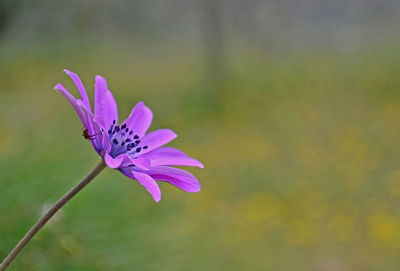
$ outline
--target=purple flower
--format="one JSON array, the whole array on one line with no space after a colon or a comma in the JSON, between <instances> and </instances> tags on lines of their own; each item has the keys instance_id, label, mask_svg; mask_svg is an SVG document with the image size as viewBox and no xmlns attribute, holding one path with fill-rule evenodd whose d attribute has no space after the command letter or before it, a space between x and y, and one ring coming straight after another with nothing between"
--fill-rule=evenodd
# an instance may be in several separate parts
<instances>
[{"instance_id":1,"label":"purple flower","mask_svg":"<svg viewBox=\"0 0 400 271\"><path fill-rule=\"evenodd\" d=\"M150 193L157 203L161 198L161 192L156 180L167 182L187 192L200 192L200 183L192 174L184 170L168 166L195 166L203 168L202 163L190 157L180 150L169 147L161 147L178 137L171 129L160 129L147 133L152 121L153 113L143 102L138 102L131 112L128 118L119 125L117 105L113 96L108 88L106 80L100 76L95 76L94 114L84 87L79 77L73 72L65 70L75 84L82 98L77 99L68 92L62 84L58 84L54 87L71 103L82 123L86 138L90 140L97 153L102 157L110 168L117 169L129 178L139 181Z\"/></svg>"}]
</instances>

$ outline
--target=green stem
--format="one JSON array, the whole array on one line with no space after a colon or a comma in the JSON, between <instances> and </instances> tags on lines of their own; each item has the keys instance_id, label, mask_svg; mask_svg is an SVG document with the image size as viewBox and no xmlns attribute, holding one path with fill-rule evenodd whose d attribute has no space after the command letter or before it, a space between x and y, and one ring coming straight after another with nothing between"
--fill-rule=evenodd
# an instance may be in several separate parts
<instances>
[{"instance_id":1,"label":"green stem","mask_svg":"<svg viewBox=\"0 0 400 271\"><path fill-rule=\"evenodd\" d=\"M101 172L106 166L103 158L92 171L81 181L69 191L52 206L43 216L25 235L17 244L14 248L3 261L0 265L0 271L4 271L21 251L26 245L36 234L49 220L57 211L61 208L81 190Z\"/></svg>"}]
</instances>

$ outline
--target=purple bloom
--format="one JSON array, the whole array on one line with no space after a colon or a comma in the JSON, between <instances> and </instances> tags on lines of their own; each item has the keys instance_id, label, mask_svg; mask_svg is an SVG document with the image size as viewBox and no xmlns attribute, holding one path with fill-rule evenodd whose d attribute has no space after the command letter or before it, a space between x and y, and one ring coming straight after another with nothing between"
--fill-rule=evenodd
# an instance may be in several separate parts
<instances>
[{"instance_id":1,"label":"purple bloom","mask_svg":"<svg viewBox=\"0 0 400 271\"><path fill-rule=\"evenodd\" d=\"M73 72L65 70L77 87L81 98L77 99L68 92L62 84L58 84L54 87L71 103L82 123L83 128L97 153L102 157L110 168L117 169L125 175L132 179L137 180L146 188L157 202L161 199L161 192L156 180L167 182L187 192L200 192L200 183L192 174L184 170L168 166L195 166L203 168L202 163L190 157L180 150L169 147L161 147L178 137L171 129L161 129L147 133L152 121L153 113L143 102L138 102L126 120L119 125L117 105L113 96L108 88L106 80L100 76L95 76L94 114L84 87L79 77Z\"/></svg>"}]
</instances>

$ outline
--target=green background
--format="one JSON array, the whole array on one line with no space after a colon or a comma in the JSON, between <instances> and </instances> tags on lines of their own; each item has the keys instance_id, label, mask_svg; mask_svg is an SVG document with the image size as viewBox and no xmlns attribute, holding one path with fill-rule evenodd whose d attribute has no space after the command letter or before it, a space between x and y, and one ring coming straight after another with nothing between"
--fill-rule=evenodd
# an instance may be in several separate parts
<instances>
[{"instance_id":1,"label":"green background","mask_svg":"<svg viewBox=\"0 0 400 271\"><path fill-rule=\"evenodd\" d=\"M47 208L89 172L99 160L91 145L81 135L81 125L71 106L53 87L60 82L77 96L74 86L62 69L69 69L77 73L85 84L89 97L93 98L94 75L104 75L118 103L120 119L124 119L136 103L142 99L155 112L151 130L171 127L179 136L171 144L204 163L205 169L188 168L202 183L202 191L193 195L161 182L162 200L156 204L143 187L116 171L106 169L43 228L15 260L9 270L242 270L398 270L400 263L400 50L394 36L380 31L382 25L395 26L380 17L365 27L372 36L361 37L358 46L350 50L334 47L325 36L315 35L324 41L305 48L299 40L293 48L274 46L291 44L285 40L263 46L231 36L222 43L218 41L202 48L195 38L189 42L180 36L166 37L145 28L131 37L119 36L106 29L105 36L93 34L93 30L70 31L65 37L60 33L32 32L30 36L19 37L15 21L11 21L0 42L0 258L4 257ZM151 21L155 29L164 23L162 19L152 21L144 11L136 21ZM221 59L210 57L216 52L225 54ZM342 20L336 14L333 22ZM319 25L322 31L330 26ZM81 17L90 11L83 9Z\"/></svg>"}]
</instances>

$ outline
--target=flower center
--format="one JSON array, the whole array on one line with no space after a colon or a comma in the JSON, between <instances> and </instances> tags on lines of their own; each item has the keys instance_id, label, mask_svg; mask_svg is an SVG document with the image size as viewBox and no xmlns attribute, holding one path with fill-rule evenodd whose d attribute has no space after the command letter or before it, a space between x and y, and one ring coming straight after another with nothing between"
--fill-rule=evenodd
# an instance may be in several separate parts
<instances>
[{"instance_id":1,"label":"flower center","mask_svg":"<svg viewBox=\"0 0 400 271\"><path fill-rule=\"evenodd\" d=\"M141 142L140 137L127 127L125 123L120 126L116 125L116 121L115 119L108 129L108 135L110 139L111 143L111 148L110 155L114 158L121 154L127 153L132 155L140 153L142 149L147 149L149 146L138 146Z\"/></svg>"}]
</instances>

